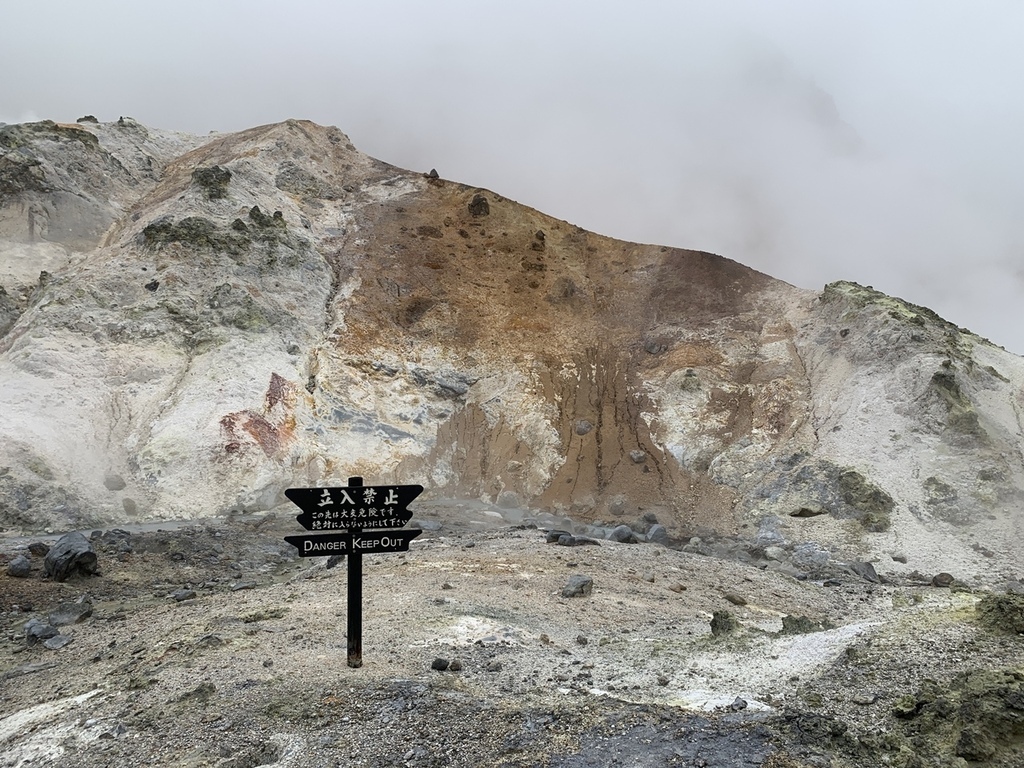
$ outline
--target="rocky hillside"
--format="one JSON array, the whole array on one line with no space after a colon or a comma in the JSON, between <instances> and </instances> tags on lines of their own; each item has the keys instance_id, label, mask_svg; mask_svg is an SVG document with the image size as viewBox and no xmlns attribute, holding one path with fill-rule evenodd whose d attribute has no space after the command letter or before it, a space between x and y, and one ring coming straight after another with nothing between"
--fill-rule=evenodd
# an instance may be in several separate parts
<instances>
[{"instance_id":1,"label":"rocky hillside","mask_svg":"<svg viewBox=\"0 0 1024 768\"><path fill-rule=\"evenodd\" d=\"M202 138L151 129L128 118L105 124L84 117L78 124L37 123L0 127L0 525L12 530L60 529L274 509L288 486L343 483L347 476L427 485L426 499L472 499L505 510L541 510L584 523L626 523L653 516L698 551L741 536L759 553L770 546L811 563L830 558L873 560L881 573L936 572L954 558L964 575L988 581L1022 573L1024 361L926 310L853 283L834 282L819 293L801 290L717 255L603 238L482 189L388 165L358 152L342 132L299 120Z\"/></svg>"}]
</instances>

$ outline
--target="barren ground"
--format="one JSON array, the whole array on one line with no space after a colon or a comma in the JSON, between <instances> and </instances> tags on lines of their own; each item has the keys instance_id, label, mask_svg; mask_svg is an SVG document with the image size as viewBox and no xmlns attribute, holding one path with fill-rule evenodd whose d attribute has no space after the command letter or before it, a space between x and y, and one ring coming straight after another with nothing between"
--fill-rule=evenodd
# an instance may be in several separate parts
<instances>
[{"instance_id":1,"label":"barren ground","mask_svg":"<svg viewBox=\"0 0 1024 768\"><path fill-rule=\"evenodd\" d=\"M545 543L545 519L512 526L493 513L458 513L437 506L422 516L429 528L407 554L364 555L363 667L346 666L346 567L326 568L324 558L299 559L281 537L300 532L291 516L211 521L172 530L150 530L95 538L102 574L58 583L44 579L39 556L28 579L0 574L3 633L0 645L0 765L6 768L46 765L275 766L965 766L1020 766L1024 731L1024 643L1019 635L995 632L978 622L976 604L988 591L894 581L875 585L838 568L832 581L801 580L759 564L709 557L651 544L566 547ZM23 625L61 602L91 600L92 617L60 630L72 641L57 650L27 644ZM567 599L560 593L573 573L593 578L592 595ZM738 629L715 637L709 623L717 610L736 617ZM4 563L31 541L9 538L0 543ZM802 633L782 633L786 615L807 618ZM431 669L438 658L458 662L456 671ZM179 601L170 595L185 588L196 594Z\"/></svg>"}]
</instances>

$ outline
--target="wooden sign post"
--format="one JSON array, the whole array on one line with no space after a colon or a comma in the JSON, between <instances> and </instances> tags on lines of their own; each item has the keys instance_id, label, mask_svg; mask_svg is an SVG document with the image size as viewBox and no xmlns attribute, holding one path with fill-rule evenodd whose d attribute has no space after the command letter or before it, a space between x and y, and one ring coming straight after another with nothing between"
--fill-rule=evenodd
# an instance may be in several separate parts
<instances>
[{"instance_id":1,"label":"wooden sign post","mask_svg":"<svg viewBox=\"0 0 1024 768\"><path fill-rule=\"evenodd\" d=\"M362 554L368 553L408 552L410 542L423 532L418 529L397 530L409 522L413 514L405 507L424 490L421 485L379 486L363 486L363 477L350 477L346 487L324 488L290 488L284 494L303 511L295 518L306 530L322 532L335 531L339 532L284 537L286 541L296 547L300 557L347 555L347 662L349 667L362 667Z\"/></svg>"}]
</instances>

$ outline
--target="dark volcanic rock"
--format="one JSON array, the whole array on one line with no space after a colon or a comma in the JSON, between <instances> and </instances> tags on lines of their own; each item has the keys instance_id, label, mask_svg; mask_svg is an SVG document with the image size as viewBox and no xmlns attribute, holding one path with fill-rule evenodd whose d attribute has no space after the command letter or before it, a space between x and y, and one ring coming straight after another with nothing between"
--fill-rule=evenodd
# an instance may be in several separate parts
<instances>
[{"instance_id":1,"label":"dark volcanic rock","mask_svg":"<svg viewBox=\"0 0 1024 768\"><path fill-rule=\"evenodd\" d=\"M591 577L578 574L571 576L562 591L562 596L567 598L578 597L585 597L591 595L593 587L593 581Z\"/></svg>"},{"instance_id":2,"label":"dark volcanic rock","mask_svg":"<svg viewBox=\"0 0 1024 768\"><path fill-rule=\"evenodd\" d=\"M21 578L28 577L31 572L31 563L29 559L23 555L18 555L9 562L7 570L8 575L15 578Z\"/></svg>"},{"instance_id":3,"label":"dark volcanic rock","mask_svg":"<svg viewBox=\"0 0 1024 768\"><path fill-rule=\"evenodd\" d=\"M92 575L98 572L97 556L86 536L76 531L63 535L48 552L44 561L45 574L57 581L64 581L73 574Z\"/></svg>"}]
</instances>

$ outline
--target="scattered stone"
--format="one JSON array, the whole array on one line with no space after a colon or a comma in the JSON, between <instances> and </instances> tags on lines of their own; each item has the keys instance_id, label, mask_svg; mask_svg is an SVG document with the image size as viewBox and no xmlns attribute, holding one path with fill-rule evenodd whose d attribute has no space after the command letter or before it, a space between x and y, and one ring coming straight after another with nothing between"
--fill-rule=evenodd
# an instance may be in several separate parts
<instances>
[{"instance_id":1,"label":"scattered stone","mask_svg":"<svg viewBox=\"0 0 1024 768\"><path fill-rule=\"evenodd\" d=\"M475 217L486 216L490 214L489 204L486 198L482 195L476 194L468 206L469 213Z\"/></svg>"},{"instance_id":2,"label":"scattered stone","mask_svg":"<svg viewBox=\"0 0 1024 768\"><path fill-rule=\"evenodd\" d=\"M442 584L441 589L444 590L451 590L455 588L450 582L447 581Z\"/></svg>"},{"instance_id":3,"label":"scattered stone","mask_svg":"<svg viewBox=\"0 0 1024 768\"><path fill-rule=\"evenodd\" d=\"M735 617L727 611L714 611L710 624L711 632L713 636L719 636L731 633L735 631L739 628L739 623Z\"/></svg>"},{"instance_id":4,"label":"scattered stone","mask_svg":"<svg viewBox=\"0 0 1024 768\"><path fill-rule=\"evenodd\" d=\"M585 646L588 644L589 640L585 635L580 634L576 638L576 642L578 645Z\"/></svg>"},{"instance_id":5,"label":"scattered stone","mask_svg":"<svg viewBox=\"0 0 1024 768\"><path fill-rule=\"evenodd\" d=\"M55 626L64 626L79 623L90 617L93 612L93 608L90 602L86 601L74 602L61 603L52 611L48 615L49 622Z\"/></svg>"},{"instance_id":6,"label":"scattered stone","mask_svg":"<svg viewBox=\"0 0 1024 768\"><path fill-rule=\"evenodd\" d=\"M62 536L48 552L44 561L44 568L46 575L61 583L74 574L91 575L97 573L97 556L90 543L81 533L71 532Z\"/></svg>"},{"instance_id":7,"label":"scattered stone","mask_svg":"<svg viewBox=\"0 0 1024 768\"><path fill-rule=\"evenodd\" d=\"M617 526L610 531L608 535L608 539L614 542L636 544L638 540L635 532L627 525L622 524Z\"/></svg>"},{"instance_id":8,"label":"scattered stone","mask_svg":"<svg viewBox=\"0 0 1024 768\"><path fill-rule=\"evenodd\" d=\"M426 173L427 178L434 179L438 179L439 175L436 169L432 168L428 173L427 175Z\"/></svg>"},{"instance_id":9,"label":"scattered stone","mask_svg":"<svg viewBox=\"0 0 1024 768\"><path fill-rule=\"evenodd\" d=\"M485 667L485 670L489 672L498 672L502 670L502 663L497 660L490 660Z\"/></svg>"},{"instance_id":10,"label":"scattered stone","mask_svg":"<svg viewBox=\"0 0 1024 768\"><path fill-rule=\"evenodd\" d=\"M195 591L191 589L182 588L174 591L169 595L177 602L182 602L188 600L195 599L197 595Z\"/></svg>"},{"instance_id":11,"label":"scattered stone","mask_svg":"<svg viewBox=\"0 0 1024 768\"><path fill-rule=\"evenodd\" d=\"M49 650L57 650L64 647L72 641L72 637L65 635L58 634L43 641L43 646Z\"/></svg>"},{"instance_id":12,"label":"scattered stone","mask_svg":"<svg viewBox=\"0 0 1024 768\"><path fill-rule=\"evenodd\" d=\"M24 629L27 645L33 645L39 641L54 637L58 634L58 630L53 626L34 617L25 624Z\"/></svg>"},{"instance_id":13,"label":"scattered stone","mask_svg":"<svg viewBox=\"0 0 1024 768\"><path fill-rule=\"evenodd\" d=\"M463 666L460 660L455 659L450 662L448 666L448 670L453 672L457 672L463 670Z\"/></svg>"},{"instance_id":14,"label":"scattered stone","mask_svg":"<svg viewBox=\"0 0 1024 768\"><path fill-rule=\"evenodd\" d=\"M104 485L107 490L114 491L119 491L127 488L127 483L120 474L109 473L104 476Z\"/></svg>"},{"instance_id":15,"label":"scattered stone","mask_svg":"<svg viewBox=\"0 0 1024 768\"><path fill-rule=\"evenodd\" d=\"M431 669L435 671L441 672L447 670L450 664L449 660L444 658L439 657L435 658L431 664Z\"/></svg>"},{"instance_id":16,"label":"scattered stone","mask_svg":"<svg viewBox=\"0 0 1024 768\"><path fill-rule=\"evenodd\" d=\"M786 556L785 550L777 546L770 546L765 548L764 554L765 559L775 562L781 562L785 560Z\"/></svg>"},{"instance_id":17,"label":"scattered stone","mask_svg":"<svg viewBox=\"0 0 1024 768\"><path fill-rule=\"evenodd\" d=\"M575 427L575 431L578 436L583 436L589 433L593 428L593 424L585 419L583 420L577 420Z\"/></svg>"},{"instance_id":18,"label":"scattered stone","mask_svg":"<svg viewBox=\"0 0 1024 768\"><path fill-rule=\"evenodd\" d=\"M647 533L647 540L652 543L665 544L669 541L669 536L667 530L663 525L655 523L650 528Z\"/></svg>"},{"instance_id":19,"label":"scattered stone","mask_svg":"<svg viewBox=\"0 0 1024 768\"><path fill-rule=\"evenodd\" d=\"M30 576L31 572L31 561L23 555L18 555L9 562L7 570L8 575L15 578L24 578Z\"/></svg>"},{"instance_id":20,"label":"scattered stone","mask_svg":"<svg viewBox=\"0 0 1024 768\"><path fill-rule=\"evenodd\" d=\"M564 598L585 597L592 595L593 581L591 577L577 574L570 577L561 594Z\"/></svg>"},{"instance_id":21,"label":"scattered stone","mask_svg":"<svg viewBox=\"0 0 1024 768\"><path fill-rule=\"evenodd\" d=\"M154 292L158 290L160 283L158 280L152 280L144 285L144 287L147 291Z\"/></svg>"},{"instance_id":22,"label":"scattered stone","mask_svg":"<svg viewBox=\"0 0 1024 768\"><path fill-rule=\"evenodd\" d=\"M560 539L565 536L571 536L572 534L567 531L559 529L555 529L547 532L546 537L546 543L561 543Z\"/></svg>"},{"instance_id":23,"label":"scattered stone","mask_svg":"<svg viewBox=\"0 0 1024 768\"><path fill-rule=\"evenodd\" d=\"M217 647L224 645L223 639L214 634L209 634L200 638L197 642L198 646L210 648Z\"/></svg>"},{"instance_id":24,"label":"scattered stone","mask_svg":"<svg viewBox=\"0 0 1024 768\"><path fill-rule=\"evenodd\" d=\"M254 581L240 581L242 582L237 582L230 585L229 589L233 592L252 589L256 587L257 583Z\"/></svg>"},{"instance_id":25,"label":"scattered stone","mask_svg":"<svg viewBox=\"0 0 1024 768\"><path fill-rule=\"evenodd\" d=\"M819 516L827 514L827 510L820 504L808 504L810 505L802 506L789 513L789 517L802 518L806 518Z\"/></svg>"},{"instance_id":26,"label":"scattered stone","mask_svg":"<svg viewBox=\"0 0 1024 768\"><path fill-rule=\"evenodd\" d=\"M651 583L655 583L655 573L652 571L646 571L642 577L645 582Z\"/></svg>"},{"instance_id":27,"label":"scattered stone","mask_svg":"<svg viewBox=\"0 0 1024 768\"><path fill-rule=\"evenodd\" d=\"M659 675L657 678L657 684L663 687L668 685L670 681L668 677L664 675Z\"/></svg>"},{"instance_id":28,"label":"scattered stone","mask_svg":"<svg viewBox=\"0 0 1024 768\"><path fill-rule=\"evenodd\" d=\"M869 562L861 562L858 561L849 563L849 569L856 575L871 583L880 583L880 579L875 570L874 566Z\"/></svg>"},{"instance_id":29,"label":"scattered stone","mask_svg":"<svg viewBox=\"0 0 1024 768\"><path fill-rule=\"evenodd\" d=\"M642 464L646 461L647 455L644 451L637 449L630 451L629 456L632 462L636 464Z\"/></svg>"},{"instance_id":30,"label":"scattered stone","mask_svg":"<svg viewBox=\"0 0 1024 768\"><path fill-rule=\"evenodd\" d=\"M744 699L740 697L736 697L730 705L730 709L733 711L740 711L747 708L748 702Z\"/></svg>"},{"instance_id":31,"label":"scattered stone","mask_svg":"<svg viewBox=\"0 0 1024 768\"><path fill-rule=\"evenodd\" d=\"M823 567L829 562L830 556L830 552L814 542L805 542L794 546L792 554L792 561L795 566L807 570L812 570Z\"/></svg>"},{"instance_id":32,"label":"scattered stone","mask_svg":"<svg viewBox=\"0 0 1024 768\"><path fill-rule=\"evenodd\" d=\"M909 561L906 555L901 553L892 553L891 558L893 561L905 564Z\"/></svg>"},{"instance_id":33,"label":"scattered stone","mask_svg":"<svg viewBox=\"0 0 1024 768\"><path fill-rule=\"evenodd\" d=\"M841 581L834 579L826 579L821 583L825 587L836 587L841 586Z\"/></svg>"},{"instance_id":34,"label":"scattered stone","mask_svg":"<svg viewBox=\"0 0 1024 768\"><path fill-rule=\"evenodd\" d=\"M948 588L953 584L955 580L953 576L945 571L937 574L932 578L931 583L932 586L942 588Z\"/></svg>"},{"instance_id":35,"label":"scattered stone","mask_svg":"<svg viewBox=\"0 0 1024 768\"><path fill-rule=\"evenodd\" d=\"M264 668L272 668L274 663L273 660L267 659L262 662Z\"/></svg>"},{"instance_id":36,"label":"scattered stone","mask_svg":"<svg viewBox=\"0 0 1024 768\"><path fill-rule=\"evenodd\" d=\"M30 553L35 556L44 558L51 548L46 542L40 541L29 543L28 548Z\"/></svg>"},{"instance_id":37,"label":"scattered stone","mask_svg":"<svg viewBox=\"0 0 1024 768\"><path fill-rule=\"evenodd\" d=\"M727 601L737 606L744 606L748 604L745 598L741 596L730 592L726 592L723 596Z\"/></svg>"},{"instance_id":38,"label":"scattered stone","mask_svg":"<svg viewBox=\"0 0 1024 768\"><path fill-rule=\"evenodd\" d=\"M869 705L873 704L878 700L878 696L875 694L868 694L860 693L853 696L852 699L853 703L860 705Z\"/></svg>"},{"instance_id":39,"label":"scattered stone","mask_svg":"<svg viewBox=\"0 0 1024 768\"><path fill-rule=\"evenodd\" d=\"M674 583L667 588L674 592L679 593L685 592L687 589L686 585L679 583Z\"/></svg>"}]
</instances>

